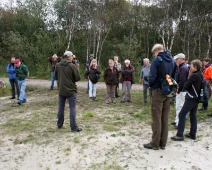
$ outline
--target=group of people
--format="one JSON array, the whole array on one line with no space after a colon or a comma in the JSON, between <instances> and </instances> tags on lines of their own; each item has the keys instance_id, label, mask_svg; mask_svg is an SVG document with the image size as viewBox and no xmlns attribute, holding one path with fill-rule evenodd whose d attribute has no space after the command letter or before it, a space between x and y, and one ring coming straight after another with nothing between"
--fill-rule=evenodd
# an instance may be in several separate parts
<instances>
[{"instance_id":1,"label":"group of people","mask_svg":"<svg viewBox=\"0 0 212 170\"><path fill-rule=\"evenodd\" d=\"M9 75L9 80L11 87L11 91L12 95L10 99L16 99L16 96L18 101L17 104L22 105L20 104L25 103L27 102L26 97L26 79L29 75L29 72L27 66L24 65L20 60L21 59L16 59L15 57L11 57L11 60L6 69L6 71Z\"/></svg>"},{"instance_id":2,"label":"group of people","mask_svg":"<svg viewBox=\"0 0 212 170\"><path fill-rule=\"evenodd\" d=\"M154 58L151 63L147 57L143 61L144 65L141 70L139 82L143 84L143 97L144 103L148 103L148 90L150 94L152 123L152 138L150 142L144 145L144 148L157 150L160 149L165 149L167 143L168 133L168 118L170 110L170 104L171 98L164 95L161 91L161 82L164 72L177 81L179 87L176 96L176 117L172 124L176 127L177 131L176 135L170 138L174 141L183 141L186 115L189 113L191 126L190 131L185 137L195 140L197 131L197 117L198 101L193 97L195 94L195 90L199 95L201 88L201 82L205 76L209 84L212 78L212 69L209 58L204 59L203 62L204 68L202 74L202 62L199 60L195 60L191 61L190 65L186 64L185 59L185 55L181 53L173 57L169 51L166 51L162 44L155 44L152 49L152 51ZM71 51L65 51L63 58L58 58L56 54L55 54L47 59L51 62L51 85L50 89L54 89L54 80L57 80L57 82L59 97L58 118L57 125L59 129L63 127L64 119L64 113L65 101L69 101L70 115L70 127L72 132L80 132L82 129L77 126L76 119L76 97L77 89L76 82L80 80L79 67L79 62L75 62L75 57ZM118 60L118 56L114 56L114 59L109 59L108 66L104 71L103 75L106 86L106 96L105 100L106 104L115 103L115 98L119 97L118 92L120 81L122 84L122 91L121 102L131 102L131 88L134 81L134 68L131 64L130 60L126 59L122 67ZM26 79L29 74L27 67L18 59L12 57L10 63L7 68L12 89L12 95L11 99L15 99L15 86L17 90L18 104L26 103L25 87L26 89ZM101 72L97 65L97 61L91 54L86 64L86 71L85 76L88 80L88 91L90 100L93 101L97 100L96 95L96 84L100 77ZM207 109L209 103L203 103L203 110ZM161 59L163 62L164 70L161 69Z\"/></svg>"}]
</instances>

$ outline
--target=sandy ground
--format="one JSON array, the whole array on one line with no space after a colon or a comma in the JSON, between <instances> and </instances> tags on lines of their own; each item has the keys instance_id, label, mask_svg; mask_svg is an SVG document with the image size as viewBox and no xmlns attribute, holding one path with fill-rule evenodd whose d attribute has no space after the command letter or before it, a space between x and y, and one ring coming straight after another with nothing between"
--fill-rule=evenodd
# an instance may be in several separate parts
<instances>
[{"instance_id":1,"label":"sandy ground","mask_svg":"<svg viewBox=\"0 0 212 170\"><path fill-rule=\"evenodd\" d=\"M168 142L166 149L157 151L144 149L142 144L149 142L151 135L151 131L150 126L143 127L141 131L137 126L132 130L136 132L134 135L130 135L127 127L123 127L121 135L117 132L98 133L91 137L86 136L83 131L80 133L65 133L63 138L59 138L44 145L38 145L33 143L27 144L16 143L17 137L15 136L10 136L0 131L0 169L11 170L29 170L81 170L90 169L115 170L124 169L128 170L159 169L163 170L168 169L191 170L208 170L212 169L212 135L211 131L212 123L212 119L210 118L198 125L198 137L195 141L187 139L182 142L174 142L170 140L171 136L175 135L176 131L170 131ZM49 87L49 81L44 80L28 79L28 85L33 85L45 87ZM142 87L138 85L134 85L132 89L141 91ZM81 82L76 84L80 87L86 87L86 82ZM105 87L104 83L98 83L98 88L103 88ZM79 142L73 142L73 138L79 139ZM0 102L4 102L4 98L0 98Z\"/></svg>"}]
</instances>

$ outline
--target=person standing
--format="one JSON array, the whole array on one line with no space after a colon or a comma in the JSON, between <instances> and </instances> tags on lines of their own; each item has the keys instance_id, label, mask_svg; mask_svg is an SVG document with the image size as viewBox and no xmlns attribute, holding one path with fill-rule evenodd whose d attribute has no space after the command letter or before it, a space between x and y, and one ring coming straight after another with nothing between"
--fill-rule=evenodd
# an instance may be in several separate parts
<instances>
[{"instance_id":1,"label":"person standing","mask_svg":"<svg viewBox=\"0 0 212 170\"><path fill-rule=\"evenodd\" d=\"M88 79L89 83L89 96L91 101L96 101L96 85L100 77L101 72L100 71L98 68L96 59L94 59L91 61L91 65L89 69L90 70L87 70L86 74L89 80Z\"/></svg>"},{"instance_id":2,"label":"person standing","mask_svg":"<svg viewBox=\"0 0 212 170\"><path fill-rule=\"evenodd\" d=\"M150 59L147 58L143 59L143 64L144 64L140 73L140 78L139 82L141 85L143 81L143 97L144 103L147 103L147 92L149 88L149 80L150 66L151 66L149 62L149 60Z\"/></svg>"},{"instance_id":3,"label":"person standing","mask_svg":"<svg viewBox=\"0 0 212 170\"><path fill-rule=\"evenodd\" d=\"M55 70L55 78L58 82L58 92L59 102L58 113L57 117L58 117L57 125L59 129L63 127L64 119L64 115L65 101L68 100L69 104L70 112L69 116L70 120L70 127L72 132L80 132L82 129L78 127L75 118L76 120L76 97L77 89L76 82L80 80L80 77L79 72L76 66L72 63L73 57L73 53L70 51L66 51L64 54L64 58L56 65Z\"/></svg>"},{"instance_id":4,"label":"person standing","mask_svg":"<svg viewBox=\"0 0 212 170\"><path fill-rule=\"evenodd\" d=\"M182 91L183 87L186 82L188 77L189 69L186 63L185 62L185 55L182 53L180 53L175 56L174 55L174 60L175 60L177 64L179 69L178 70L176 78L176 82L178 83L178 90L176 96L176 115L175 119L171 124L177 129L178 124L179 120L179 113L181 110L185 101L185 98L186 92L184 92Z\"/></svg>"},{"instance_id":5,"label":"person standing","mask_svg":"<svg viewBox=\"0 0 212 170\"><path fill-rule=\"evenodd\" d=\"M16 76L15 67L14 63L15 65L15 57L11 57L11 61L8 65L6 69L6 70L9 75L9 81L11 86L11 90L12 96L10 99L15 99L15 95L17 94L17 100L19 97L19 92L20 94L18 83L17 77Z\"/></svg>"},{"instance_id":6,"label":"person standing","mask_svg":"<svg viewBox=\"0 0 212 170\"><path fill-rule=\"evenodd\" d=\"M119 57L118 56L114 56L114 67L118 69L117 70L119 71L120 74L121 69L121 65L118 61ZM115 89L115 97L118 98L119 96L118 92L119 90L119 80L118 83ZM119 79L119 78L118 77L118 79Z\"/></svg>"},{"instance_id":7,"label":"person standing","mask_svg":"<svg viewBox=\"0 0 212 170\"><path fill-rule=\"evenodd\" d=\"M151 149L158 150L159 148L164 149L165 149L167 143L168 131L168 117L170 110L170 98L162 94L161 89L161 81L163 78L160 62L161 58L164 66L165 72L165 73L169 75L173 78L175 79L176 72L177 68L177 66L169 51L165 51L165 50L162 44L155 44L152 49L152 52L154 56L155 57L151 63L149 79L149 84L151 92L151 103L152 125L152 139L150 143L142 145L147 149Z\"/></svg>"},{"instance_id":8,"label":"person standing","mask_svg":"<svg viewBox=\"0 0 212 170\"><path fill-rule=\"evenodd\" d=\"M51 81L50 90L53 90L54 88L55 73L55 68L56 64L60 61L60 57L59 59L58 57L55 53L52 57L48 57L47 60L50 62L51 66Z\"/></svg>"},{"instance_id":9,"label":"person standing","mask_svg":"<svg viewBox=\"0 0 212 170\"><path fill-rule=\"evenodd\" d=\"M106 95L106 104L109 104L110 102L115 103L115 89L117 85L119 76L119 72L117 68L114 67L114 61L111 59L109 59L109 67L105 70L104 74L104 78L106 85L106 90L107 88Z\"/></svg>"},{"instance_id":10,"label":"person standing","mask_svg":"<svg viewBox=\"0 0 212 170\"><path fill-rule=\"evenodd\" d=\"M73 64L75 64L78 69L79 72L80 63L79 60L77 60L75 55L73 55L73 62L72 60Z\"/></svg>"},{"instance_id":11,"label":"person standing","mask_svg":"<svg viewBox=\"0 0 212 170\"><path fill-rule=\"evenodd\" d=\"M183 106L179 114L179 122L177 130L177 134L170 138L174 141L183 141L184 139L183 132L184 134L185 124L186 115L189 111L190 113L190 122L191 126L190 131L188 134L185 134L185 137L195 140L196 139L197 125L197 116L196 114L198 106L198 100L196 94L196 93L199 94L201 90L201 87L203 76L201 72L202 62L199 60L193 60L191 63L190 68L190 72L189 74L190 76L188 80L185 84L182 91L186 91L187 93L185 97L185 101Z\"/></svg>"},{"instance_id":12,"label":"person standing","mask_svg":"<svg viewBox=\"0 0 212 170\"><path fill-rule=\"evenodd\" d=\"M15 67L16 75L18 80L18 84L20 92L18 102L19 106L20 105L23 103L26 103L27 99L26 101L26 78L29 77L29 72L27 66L26 66L18 59L16 59L15 61L15 65L14 63Z\"/></svg>"},{"instance_id":13,"label":"person standing","mask_svg":"<svg viewBox=\"0 0 212 170\"><path fill-rule=\"evenodd\" d=\"M204 77L207 81L210 85L210 81L212 80L212 67L210 61L212 60L209 58L205 58L204 57L203 62L204 67L202 72ZM208 101L207 101L202 104L202 108L197 111L203 112L206 112L208 108Z\"/></svg>"},{"instance_id":14,"label":"person standing","mask_svg":"<svg viewBox=\"0 0 212 170\"><path fill-rule=\"evenodd\" d=\"M86 62L86 71L89 70L91 62L94 58L94 55L92 54L90 54L89 58ZM89 92L89 82L88 80L87 89L87 95ZM88 78L87 76L86 78Z\"/></svg>"},{"instance_id":15,"label":"person standing","mask_svg":"<svg viewBox=\"0 0 212 170\"><path fill-rule=\"evenodd\" d=\"M121 75L122 75L121 79L122 85L122 99L121 101L122 103L126 101L129 102L131 102L131 87L133 83L134 85L134 74L133 76L134 71L134 67L130 64L130 60L125 60L124 64L121 70ZM127 95L126 92L126 88L127 90Z\"/></svg>"}]
</instances>

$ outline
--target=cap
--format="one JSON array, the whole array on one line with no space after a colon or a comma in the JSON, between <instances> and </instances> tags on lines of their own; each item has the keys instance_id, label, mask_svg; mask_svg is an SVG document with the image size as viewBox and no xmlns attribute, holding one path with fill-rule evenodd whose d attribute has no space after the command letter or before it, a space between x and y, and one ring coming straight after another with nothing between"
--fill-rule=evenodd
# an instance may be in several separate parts
<instances>
[{"instance_id":1,"label":"cap","mask_svg":"<svg viewBox=\"0 0 212 170\"><path fill-rule=\"evenodd\" d=\"M174 60L179 59L180 58L185 59L185 55L182 53L177 54L175 57L174 55Z\"/></svg>"},{"instance_id":2,"label":"cap","mask_svg":"<svg viewBox=\"0 0 212 170\"><path fill-rule=\"evenodd\" d=\"M18 65L20 61L20 59L16 59L14 65Z\"/></svg>"},{"instance_id":3,"label":"cap","mask_svg":"<svg viewBox=\"0 0 212 170\"><path fill-rule=\"evenodd\" d=\"M64 56L69 56L67 57L73 56L73 53L70 51L66 51L64 54Z\"/></svg>"}]
</instances>

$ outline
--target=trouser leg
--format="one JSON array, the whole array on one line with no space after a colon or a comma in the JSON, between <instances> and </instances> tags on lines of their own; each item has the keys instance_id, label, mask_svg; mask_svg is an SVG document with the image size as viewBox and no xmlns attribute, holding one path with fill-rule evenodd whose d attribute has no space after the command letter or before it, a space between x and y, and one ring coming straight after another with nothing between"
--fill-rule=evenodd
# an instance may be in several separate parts
<instances>
[{"instance_id":1,"label":"trouser leg","mask_svg":"<svg viewBox=\"0 0 212 170\"><path fill-rule=\"evenodd\" d=\"M58 113L57 118L58 118L57 125L59 128L63 126L64 120L64 111L66 98L67 97L59 95L58 98L59 98L58 105L59 105L58 109Z\"/></svg>"},{"instance_id":2,"label":"trouser leg","mask_svg":"<svg viewBox=\"0 0 212 170\"><path fill-rule=\"evenodd\" d=\"M76 93L73 93L73 95L69 97L67 97L67 98L69 102L70 114L69 113L70 123L70 128L73 129L77 128L76 119Z\"/></svg>"}]
</instances>

